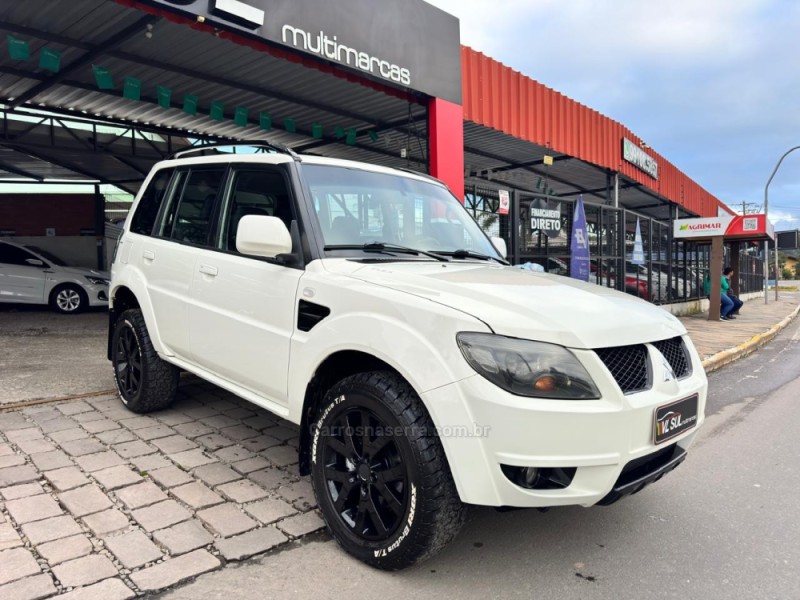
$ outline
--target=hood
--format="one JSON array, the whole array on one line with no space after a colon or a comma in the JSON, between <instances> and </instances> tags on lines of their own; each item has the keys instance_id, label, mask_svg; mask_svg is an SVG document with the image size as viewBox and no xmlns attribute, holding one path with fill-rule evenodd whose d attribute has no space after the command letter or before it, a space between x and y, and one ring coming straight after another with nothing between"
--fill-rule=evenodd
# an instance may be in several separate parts
<instances>
[{"instance_id":1,"label":"hood","mask_svg":"<svg viewBox=\"0 0 800 600\"><path fill-rule=\"evenodd\" d=\"M627 345L670 338L687 332L681 322L670 313L645 301L615 290L565 277L510 267L462 262L435 263L414 261L367 264L345 259L325 260L325 268L335 272L442 304L471 315L485 323L497 334L554 343L569 347L586 349Z\"/></svg>"},{"instance_id":2,"label":"hood","mask_svg":"<svg viewBox=\"0 0 800 600\"><path fill-rule=\"evenodd\" d=\"M66 266L68 267L58 267L59 270L65 273L76 276L88 276L102 278L108 280L110 279L110 274L106 271L102 271L81 267Z\"/></svg>"}]
</instances>

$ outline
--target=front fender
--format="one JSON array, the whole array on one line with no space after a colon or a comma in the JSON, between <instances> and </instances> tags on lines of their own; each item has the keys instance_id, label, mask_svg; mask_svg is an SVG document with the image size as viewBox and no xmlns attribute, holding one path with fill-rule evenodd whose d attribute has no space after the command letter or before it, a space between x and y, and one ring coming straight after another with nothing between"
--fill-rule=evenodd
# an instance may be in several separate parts
<instances>
[{"instance_id":1,"label":"front fender","mask_svg":"<svg viewBox=\"0 0 800 600\"><path fill-rule=\"evenodd\" d=\"M370 355L386 363L402 375L419 395L474 374L462 356L455 339L459 331L487 331L486 325L464 314L430 302L415 318L411 319L365 312L351 312L325 320L309 332L297 332L292 339L288 387L290 421L300 422L308 383L313 380L315 373L328 357L340 351L356 351Z\"/></svg>"}]
</instances>

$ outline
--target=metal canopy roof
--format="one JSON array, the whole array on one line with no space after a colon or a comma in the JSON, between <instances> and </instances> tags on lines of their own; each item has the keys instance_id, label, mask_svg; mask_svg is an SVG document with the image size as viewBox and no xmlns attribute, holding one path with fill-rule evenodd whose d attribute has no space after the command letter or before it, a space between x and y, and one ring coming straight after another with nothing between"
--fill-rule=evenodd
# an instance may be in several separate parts
<instances>
[{"instance_id":1,"label":"metal canopy roof","mask_svg":"<svg viewBox=\"0 0 800 600\"><path fill-rule=\"evenodd\" d=\"M265 139L291 146L303 151L425 170L427 162L426 110L414 96L386 94L372 86L354 84L348 79L294 62L128 7L111 0L30 0L0 4L0 31L28 43L30 59L13 61L6 52L0 64L0 100L10 112L17 108L41 108L55 114L102 118L144 131L162 130L184 138L237 139ZM119 169L119 161L100 159L96 155L68 156L69 147L48 154L29 151L42 142L23 135L13 125L0 136L0 145L7 149L0 164L0 179L29 175L65 178L95 178L108 183L128 183L138 175ZM60 52L60 69L55 73L39 67L38 58L44 47ZM94 77L93 65L108 69L114 81L114 89L100 90ZM140 101L126 99L122 92L126 76L141 80ZM171 91L168 110L158 104L156 85ZM249 109L247 126L237 125L233 119L236 107ZM197 115L184 112L184 96L197 96ZM209 116L212 101L224 104L224 119L216 120ZM156 152L134 170L146 170L160 155ZM261 112L270 116L272 127L268 131L261 127ZM359 134L354 144L347 144L347 132L353 129ZM314 124L322 126L323 138L314 139ZM68 141L75 136L62 131L58 141ZM401 158L401 148L407 148L407 158Z\"/></svg>"},{"instance_id":2,"label":"metal canopy roof","mask_svg":"<svg viewBox=\"0 0 800 600\"><path fill-rule=\"evenodd\" d=\"M575 198L582 193L585 203L608 204L613 202L613 172L584 161L557 153L552 150L472 122L465 122L465 161L468 183L484 184L488 181L501 187L509 187L536 194L542 194L552 190L552 196ZM669 220L671 210L674 217L675 205L643 185L620 174L619 189L620 206L660 220ZM544 162L544 155L553 156L553 164L547 166ZM692 215L682 207L678 207L680 216Z\"/></svg>"},{"instance_id":3,"label":"metal canopy roof","mask_svg":"<svg viewBox=\"0 0 800 600\"><path fill-rule=\"evenodd\" d=\"M427 115L424 99L397 90L386 93L379 85L354 83L355 77L337 75L324 65L309 66L311 61L280 52L262 51L111 0L30 0L0 3L0 32L27 42L30 58L16 61L5 51L0 64L0 102L6 106L0 138L0 180L93 179L135 192L153 162L197 139L224 140L264 139L288 145L297 151L427 171ZM466 183L479 182L541 193L540 177L556 195L572 197L582 193L586 202L607 203L608 171L588 163L556 154L546 148L472 122L464 122ZM671 204L635 181L620 177L620 204L662 220L669 218ZM42 48L60 52L60 68L54 72L39 65ZM124 80L129 77L142 82L139 101L123 97ZM92 65L107 69L113 79L114 89L99 89ZM212 101L224 104L224 119L217 120L210 117ZM197 97L197 115L183 110L186 95ZM93 129L89 120L121 125L123 130ZM234 123L235 107L247 108L247 125ZM158 86L170 91L169 108L159 106ZM262 128L261 113L271 118L271 129ZM543 165L544 154L554 155L554 165ZM32 109L47 110L49 116L32 113ZM356 140L346 138L351 129L357 134Z\"/></svg>"}]
</instances>

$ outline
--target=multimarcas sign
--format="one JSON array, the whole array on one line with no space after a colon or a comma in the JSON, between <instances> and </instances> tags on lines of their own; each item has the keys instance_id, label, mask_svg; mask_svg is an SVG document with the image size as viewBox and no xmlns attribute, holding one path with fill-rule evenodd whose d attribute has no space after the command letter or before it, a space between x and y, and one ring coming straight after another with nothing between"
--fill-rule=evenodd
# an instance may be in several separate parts
<instances>
[{"instance_id":1,"label":"multimarcas sign","mask_svg":"<svg viewBox=\"0 0 800 600\"><path fill-rule=\"evenodd\" d=\"M397 82L407 86L411 84L411 74L408 68L401 67L338 42L336 34L330 37L323 31L314 34L288 24L282 27L282 42L298 49L316 54L322 57L363 70L377 76Z\"/></svg>"},{"instance_id":2,"label":"multimarcas sign","mask_svg":"<svg viewBox=\"0 0 800 600\"><path fill-rule=\"evenodd\" d=\"M457 18L421 0L260 0L140 0L194 18L198 18L215 27L232 30L246 37L264 40L397 86L414 90L459 104L461 100L461 70L459 22Z\"/></svg>"}]
</instances>

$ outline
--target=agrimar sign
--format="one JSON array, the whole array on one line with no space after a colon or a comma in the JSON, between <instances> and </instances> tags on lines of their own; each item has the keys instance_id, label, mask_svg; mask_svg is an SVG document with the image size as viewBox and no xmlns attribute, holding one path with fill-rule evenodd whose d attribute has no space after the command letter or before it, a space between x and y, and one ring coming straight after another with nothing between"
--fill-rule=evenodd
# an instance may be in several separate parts
<instances>
[{"instance_id":1,"label":"agrimar sign","mask_svg":"<svg viewBox=\"0 0 800 600\"><path fill-rule=\"evenodd\" d=\"M774 226L770 223L764 214L755 214L751 215L730 215L708 218L679 219L674 221L673 237L686 239L707 238L722 236L729 238L756 239L768 238L774 239Z\"/></svg>"}]
</instances>

